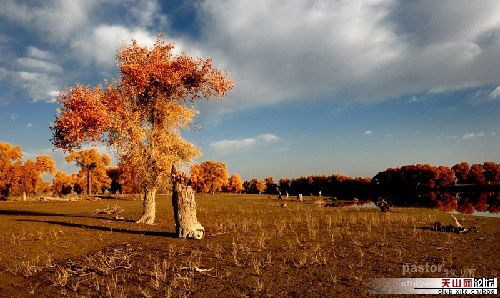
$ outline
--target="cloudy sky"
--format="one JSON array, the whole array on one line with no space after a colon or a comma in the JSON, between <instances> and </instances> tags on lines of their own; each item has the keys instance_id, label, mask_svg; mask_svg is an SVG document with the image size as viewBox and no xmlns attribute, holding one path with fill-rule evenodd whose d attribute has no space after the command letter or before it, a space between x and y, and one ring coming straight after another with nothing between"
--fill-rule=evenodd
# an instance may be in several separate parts
<instances>
[{"instance_id":1,"label":"cloudy sky","mask_svg":"<svg viewBox=\"0 0 500 298\"><path fill-rule=\"evenodd\" d=\"M203 150L204 155L200 160L218 160L226 162L230 172L238 172L245 178L272 176L276 178L315 174L341 173L353 176L372 176L388 167L416 163L428 163L450 166L459 161L479 162L500 160L500 1L403 1L381 0L359 1L277 1L201 0L197 1L73 0L17 1L1 0L0 5L0 140L22 146L26 159L45 152L54 156L60 168L70 172L75 168L64 163L62 152L52 151L50 125L54 118L59 91L77 83L94 84L117 76L115 50L133 38L143 45L151 45L160 32L181 51L197 57L213 57L217 66L227 71L236 84L227 99L200 104L200 114L192 128L183 135Z\"/></svg>"}]
</instances>

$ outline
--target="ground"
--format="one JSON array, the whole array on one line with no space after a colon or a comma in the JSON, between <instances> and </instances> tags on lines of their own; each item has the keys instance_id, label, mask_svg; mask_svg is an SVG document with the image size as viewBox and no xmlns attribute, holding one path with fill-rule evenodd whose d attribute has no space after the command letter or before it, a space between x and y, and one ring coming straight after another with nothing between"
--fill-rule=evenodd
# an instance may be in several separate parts
<instances>
[{"instance_id":1,"label":"ground","mask_svg":"<svg viewBox=\"0 0 500 298\"><path fill-rule=\"evenodd\" d=\"M440 233L429 229L436 220L446 224L454 223L450 215L436 210L412 208L393 208L389 213L382 213L378 209L354 207L325 207L312 203L313 198L306 198L306 202L289 202L285 208L275 197L252 195L197 195L198 219L206 229L207 237L201 241L174 239L174 225L170 196L158 196L157 224L153 226L136 224L132 221L140 217L142 204L137 196L122 196L117 199L103 198L91 201L62 202L12 201L0 202L0 292L2 297L53 297L65 295L72 297L176 297L180 296L211 297L274 296L298 297L368 296L368 279L378 277L441 277L474 273L474 277L497 277L500 266L498 255L500 248L500 219L462 215L457 216L465 226L477 226L477 231L464 234ZM429 272L404 272L405 268L427 264ZM440 266L441 272L431 272L431 265Z\"/></svg>"}]
</instances>

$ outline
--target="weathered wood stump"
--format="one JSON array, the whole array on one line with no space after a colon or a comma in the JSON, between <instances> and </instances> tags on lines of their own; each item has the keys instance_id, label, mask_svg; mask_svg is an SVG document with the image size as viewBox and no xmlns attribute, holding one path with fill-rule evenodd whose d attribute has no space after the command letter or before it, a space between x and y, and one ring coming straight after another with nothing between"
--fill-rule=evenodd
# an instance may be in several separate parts
<instances>
[{"instance_id":1,"label":"weathered wood stump","mask_svg":"<svg viewBox=\"0 0 500 298\"><path fill-rule=\"evenodd\" d=\"M196 213L196 205L194 193L190 186L178 185L177 186L173 193L172 202L176 227L176 233L177 237L187 239L185 238L202 239L205 233L204 228L197 220Z\"/></svg>"},{"instance_id":2,"label":"weathered wood stump","mask_svg":"<svg viewBox=\"0 0 500 298\"><path fill-rule=\"evenodd\" d=\"M185 185L186 178L176 173L174 167L172 170L172 178L173 186L172 203L176 228L176 237L183 238L202 239L205 233L204 227L197 221L195 196L191 187Z\"/></svg>"}]
</instances>

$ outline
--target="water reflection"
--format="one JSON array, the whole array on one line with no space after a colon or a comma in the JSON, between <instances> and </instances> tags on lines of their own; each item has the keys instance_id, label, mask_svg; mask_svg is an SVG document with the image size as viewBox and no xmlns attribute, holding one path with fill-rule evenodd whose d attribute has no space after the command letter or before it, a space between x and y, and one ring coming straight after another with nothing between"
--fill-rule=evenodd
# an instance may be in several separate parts
<instances>
[{"instance_id":1,"label":"water reflection","mask_svg":"<svg viewBox=\"0 0 500 298\"><path fill-rule=\"evenodd\" d=\"M358 206L373 207L376 201L383 199L390 203L392 206L409 207L421 207L436 208L445 212L452 212L482 216L489 216L500 217L500 192L426 192L424 193L396 193L371 195L364 197L358 197L348 203L344 202L340 203L329 204L329 206Z\"/></svg>"}]
</instances>

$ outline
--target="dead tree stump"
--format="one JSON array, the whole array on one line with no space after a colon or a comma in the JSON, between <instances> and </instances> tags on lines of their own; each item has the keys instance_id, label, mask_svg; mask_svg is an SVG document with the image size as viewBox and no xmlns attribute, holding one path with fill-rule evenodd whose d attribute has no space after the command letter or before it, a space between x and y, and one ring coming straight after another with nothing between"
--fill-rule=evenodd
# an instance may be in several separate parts
<instances>
[{"instance_id":1,"label":"dead tree stump","mask_svg":"<svg viewBox=\"0 0 500 298\"><path fill-rule=\"evenodd\" d=\"M176 228L176 236L179 238L183 238L202 239L205 233L204 227L197 221L195 196L191 187L185 185L185 177L176 173L174 167L172 167L172 178L173 186L172 203Z\"/></svg>"}]
</instances>

